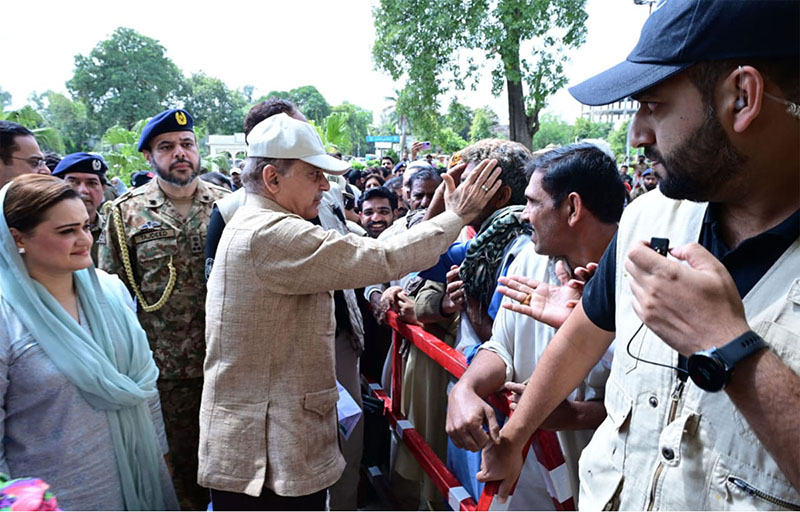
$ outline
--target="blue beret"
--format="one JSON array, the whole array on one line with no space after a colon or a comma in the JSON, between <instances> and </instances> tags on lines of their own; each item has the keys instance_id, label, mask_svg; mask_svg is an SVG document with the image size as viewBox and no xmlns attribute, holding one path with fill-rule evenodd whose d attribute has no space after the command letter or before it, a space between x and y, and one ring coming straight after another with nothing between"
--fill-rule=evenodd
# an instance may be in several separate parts
<instances>
[{"instance_id":1,"label":"blue beret","mask_svg":"<svg viewBox=\"0 0 800 512\"><path fill-rule=\"evenodd\" d=\"M102 156L83 152L69 154L61 160L51 174L62 178L69 173L86 173L104 176L108 168Z\"/></svg>"},{"instance_id":2,"label":"blue beret","mask_svg":"<svg viewBox=\"0 0 800 512\"><path fill-rule=\"evenodd\" d=\"M644 171L643 171L641 176L643 177L649 175L653 174L653 172L651 168L649 168Z\"/></svg>"},{"instance_id":3,"label":"blue beret","mask_svg":"<svg viewBox=\"0 0 800 512\"><path fill-rule=\"evenodd\" d=\"M140 152L145 149L149 149L150 140L154 137L163 133L185 131L193 131L193 118L186 110L180 109L170 109L155 116L149 121L143 130L137 148Z\"/></svg>"}]
</instances>

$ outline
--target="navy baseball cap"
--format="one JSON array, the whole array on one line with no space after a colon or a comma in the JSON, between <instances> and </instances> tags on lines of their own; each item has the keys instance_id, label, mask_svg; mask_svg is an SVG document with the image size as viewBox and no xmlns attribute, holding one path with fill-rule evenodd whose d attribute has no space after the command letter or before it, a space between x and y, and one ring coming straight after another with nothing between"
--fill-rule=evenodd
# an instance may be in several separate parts
<instances>
[{"instance_id":1,"label":"navy baseball cap","mask_svg":"<svg viewBox=\"0 0 800 512\"><path fill-rule=\"evenodd\" d=\"M154 137L161 134L170 132L187 131L193 131L193 118L186 110L180 109L171 109L160 113L149 120L140 137L137 149L141 152L145 149L149 149L150 140Z\"/></svg>"},{"instance_id":2,"label":"navy baseball cap","mask_svg":"<svg viewBox=\"0 0 800 512\"><path fill-rule=\"evenodd\" d=\"M131 183L134 188L141 186L148 183L155 175L152 171L138 171L132 175L131 179Z\"/></svg>"},{"instance_id":3,"label":"navy baseball cap","mask_svg":"<svg viewBox=\"0 0 800 512\"><path fill-rule=\"evenodd\" d=\"M697 62L741 58L774 58L800 56L800 31L797 24L800 19L800 1L794 0L661 0L643 26L638 44L624 62L569 89L572 96L585 105L605 105L639 93L686 69Z\"/></svg>"},{"instance_id":4,"label":"navy baseball cap","mask_svg":"<svg viewBox=\"0 0 800 512\"><path fill-rule=\"evenodd\" d=\"M63 178L66 174L73 173L84 173L93 174L104 177L108 167L102 156L84 152L80 152L67 155L59 162L53 171L51 175Z\"/></svg>"}]
</instances>

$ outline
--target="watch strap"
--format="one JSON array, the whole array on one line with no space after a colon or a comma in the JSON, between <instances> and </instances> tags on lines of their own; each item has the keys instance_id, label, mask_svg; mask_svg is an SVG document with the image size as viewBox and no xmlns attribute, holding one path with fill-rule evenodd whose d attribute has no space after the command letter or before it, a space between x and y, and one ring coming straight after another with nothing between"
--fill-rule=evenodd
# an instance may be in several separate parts
<instances>
[{"instance_id":1,"label":"watch strap","mask_svg":"<svg viewBox=\"0 0 800 512\"><path fill-rule=\"evenodd\" d=\"M756 352L768 346L762 337L751 330L739 336L716 350L715 355L720 358L725 365L728 372L732 370L736 364Z\"/></svg>"}]
</instances>

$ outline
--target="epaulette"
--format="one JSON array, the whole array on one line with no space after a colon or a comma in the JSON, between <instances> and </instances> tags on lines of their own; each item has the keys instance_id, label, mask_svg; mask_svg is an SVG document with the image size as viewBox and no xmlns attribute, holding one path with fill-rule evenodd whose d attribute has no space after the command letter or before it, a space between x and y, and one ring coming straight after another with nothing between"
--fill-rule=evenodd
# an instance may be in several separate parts
<instances>
[{"instance_id":1,"label":"epaulette","mask_svg":"<svg viewBox=\"0 0 800 512\"><path fill-rule=\"evenodd\" d=\"M116 206L128 200L133 197L139 196L145 192L145 186L139 186L141 187L132 188L126 191L126 192L115 199L112 204Z\"/></svg>"}]
</instances>

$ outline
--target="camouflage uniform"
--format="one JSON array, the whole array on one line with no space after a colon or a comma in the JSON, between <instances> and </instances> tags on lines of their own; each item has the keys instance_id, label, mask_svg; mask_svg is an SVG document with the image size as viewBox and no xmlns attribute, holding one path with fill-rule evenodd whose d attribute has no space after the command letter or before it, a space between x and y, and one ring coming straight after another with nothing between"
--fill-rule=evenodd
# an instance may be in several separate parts
<instances>
[{"instance_id":1,"label":"camouflage uniform","mask_svg":"<svg viewBox=\"0 0 800 512\"><path fill-rule=\"evenodd\" d=\"M93 244L90 253L95 266L99 265L98 264L98 245L98 241L102 236L105 225L105 218L101 215L100 211L97 211L97 218L95 223L90 226L90 231L92 235L93 239Z\"/></svg>"},{"instance_id":2,"label":"camouflage uniform","mask_svg":"<svg viewBox=\"0 0 800 512\"><path fill-rule=\"evenodd\" d=\"M203 365L205 354L205 302L204 251L207 226L214 202L227 194L227 190L199 180L190 211L185 220L158 186L158 180L154 179L147 184L123 194L105 210L106 224L98 243L99 267L118 276L132 290L121 256L117 229L113 209L120 213L134 280L149 306L155 304L163 294L169 280L168 263L171 255L176 274L175 286L165 304L158 310L146 312L140 303L137 316L148 336L155 360L160 370L159 387L168 439L175 487L183 509L205 509L209 500L207 491L197 485L197 456L199 410L202 388Z\"/></svg>"}]
</instances>

